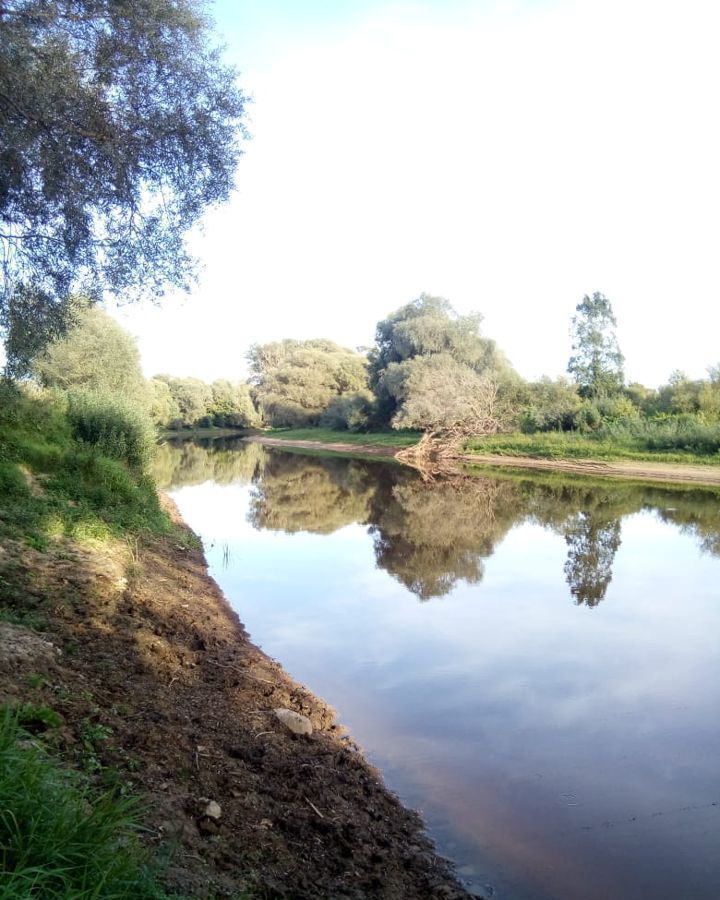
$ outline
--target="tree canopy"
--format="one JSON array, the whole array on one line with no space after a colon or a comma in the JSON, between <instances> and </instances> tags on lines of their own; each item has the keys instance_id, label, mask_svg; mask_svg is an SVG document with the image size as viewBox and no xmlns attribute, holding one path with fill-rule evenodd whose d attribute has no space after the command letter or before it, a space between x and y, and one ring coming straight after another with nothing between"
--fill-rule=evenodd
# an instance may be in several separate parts
<instances>
[{"instance_id":1,"label":"tree canopy","mask_svg":"<svg viewBox=\"0 0 720 900\"><path fill-rule=\"evenodd\" d=\"M458 362L446 353L440 353L419 358L405 364L393 364L388 368L385 381L390 391L401 403L393 419L393 425L398 428L418 429L428 433L440 432L447 436L488 433L497 430L498 422L495 413L497 394L497 381L487 372L480 374L468 366Z\"/></svg>"},{"instance_id":2,"label":"tree canopy","mask_svg":"<svg viewBox=\"0 0 720 900\"><path fill-rule=\"evenodd\" d=\"M151 415L156 425L170 429L204 427L249 428L259 424L259 417L252 401L249 384L220 379L209 384L197 378L160 374L151 379L149 383L151 395Z\"/></svg>"},{"instance_id":3,"label":"tree canopy","mask_svg":"<svg viewBox=\"0 0 720 900\"><path fill-rule=\"evenodd\" d=\"M511 372L510 367L492 340L481 336L479 329L482 318L477 312L464 316L458 315L444 298L422 294L418 299L400 308L377 325L375 346L370 354L370 383L377 396L377 413L380 423L433 431L456 428L464 418L471 430L492 417L497 384Z\"/></svg>"},{"instance_id":4,"label":"tree canopy","mask_svg":"<svg viewBox=\"0 0 720 900\"><path fill-rule=\"evenodd\" d=\"M617 323L610 301L602 293L596 292L591 297L586 295L576 307L576 314L572 320L571 330L573 354L568 362L568 372L577 384L580 395L586 398L611 395L620 391L624 383L624 358L620 350L615 333Z\"/></svg>"},{"instance_id":5,"label":"tree canopy","mask_svg":"<svg viewBox=\"0 0 720 900\"><path fill-rule=\"evenodd\" d=\"M354 351L324 339L303 340L286 340L250 347L248 358L255 398L265 421L272 426L295 426L316 425L332 402L338 398L365 391L367 384L367 370L365 358Z\"/></svg>"},{"instance_id":6,"label":"tree canopy","mask_svg":"<svg viewBox=\"0 0 720 900\"><path fill-rule=\"evenodd\" d=\"M76 301L72 315L72 324L65 333L52 341L31 363L32 372L42 384L70 391L90 391L121 395L145 408L149 403L147 387L141 368L139 352L135 340L110 316L101 309L88 306Z\"/></svg>"},{"instance_id":7,"label":"tree canopy","mask_svg":"<svg viewBox=\"0 0 720 900\"><path fill-rule=\"evenodd\" d=\"M193 269L184 238L208 206L227 200L233 184L246 99L236 85L234 71L223 63L198 0L7 0L0 4L0 323L7 326L8 309L19 291L33 289L40 297L58 304L74 290L96 295L105 289L128 298L161 293L167 285L185 286Z\"/></svg>"}]
</instances>

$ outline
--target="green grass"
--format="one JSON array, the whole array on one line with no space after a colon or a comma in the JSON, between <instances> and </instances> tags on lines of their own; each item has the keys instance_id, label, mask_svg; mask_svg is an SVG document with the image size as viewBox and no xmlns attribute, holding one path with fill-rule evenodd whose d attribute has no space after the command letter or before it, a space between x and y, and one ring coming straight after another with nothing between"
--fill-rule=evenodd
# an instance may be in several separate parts
<instances>
[{"instance_id":1,"label":"green grass","mask_svg":"<svg viewBox=\"0 0 720 900\"><path fill-rule=\"evenodd\" d=\"M398 449L404 448L417 443L421 436L421 432L402 430L389 430L366 433L333 430L328 428L313 427L309 428L278 428L269 430L263 433L270 437L292 441L301 440L316 441L326 443L344 443L356 445L387 447Z\"/></svg>"},{"instance_id":2,"label":"green grass","mask_svg":"<svg viewBox=\"0 0 720 900\"><path fill-rule=\"evenodd\" d=\"M33 395L3 383L0 387L0 535L22 540L41 549L53 535L100 539L113 535L122 536L141 533L170 534L181 543L187 541L187 533L174 527L162 509L152 479L139 468L107 456L98 448L78 439L73 435L63 399L47 394Z\"/></svg>"},{"instance_id":3,"label":"green grass","mask_svg":"<svg viewBox=\"0 0 720 900\"><path fill-rule=\"evenodd\" d=\"M50 900L93 900L97 898L159 900L168 896L160 885L150 857L139 841L138 803L135 799L92 791L79 775L66 770L50 757L40 742L21 727L18 714L5 707L0 714L0 900L21 900L35 898Z\"/></svg>"},{"instance_id":4,"label":"green grass","mask_svg":"<svg viewBox=\"0 0 720 900\"><path fill-rule=\"evenodd\" d=\"M655 461L686 464L720 464L720 443L713 430L705 428L680 428L674 423L641 423L632 429L609 426L596 435L581 434L574 432L552 432L531 434L503 434L473 438L466 444L466 451L470 453L536 457L547 459L574 459ZM264 432L269 436L290 441L305 440L326 443L342 443L400 449L413 445L420 439L421 433L412 431L381 431L369 433L356 433L319 428L274 429Z\"/></svg>"},{"instance_id":5,"label":"green grass","mask_svg":"<svg viewBox=\"0 0 720 900\"><path fill-rule=\"evenodd\" d=\"M720 453L698 453L691 450L649 449L642 440L619 436L613 439L604 436L594 437L571 432L549 432L529 435L521 434L502 434L473 438L465 445L468 453L534 457L545 459L588 459L604 461L625 460L694 464L720 464Z\"/></svg>"},{"instance_id":6,"label":"green grass","mask_svg":"<svg viewBox=\"0 0 720 900\"><path fill-rule=\"evenodd\" d=\"M708 485L700 485L696 483L670 480L661 482L641 477L610 478L606 475L597 475L560 470L533 469L514 467L510 464L482 464L466 462L460 466L461 472L470 477L489 478L536 486L543 486L560 490L565 487L575 485L579 488L585 489L594 488L607 491L609 482L616 486L622 485L630 489L640 488L644 491L660 490L666 492L671 490L676 494L686 493L697 499L700 495L712 498L713 503L720 501L720 488Z\"/></svg>"}]
</instances>

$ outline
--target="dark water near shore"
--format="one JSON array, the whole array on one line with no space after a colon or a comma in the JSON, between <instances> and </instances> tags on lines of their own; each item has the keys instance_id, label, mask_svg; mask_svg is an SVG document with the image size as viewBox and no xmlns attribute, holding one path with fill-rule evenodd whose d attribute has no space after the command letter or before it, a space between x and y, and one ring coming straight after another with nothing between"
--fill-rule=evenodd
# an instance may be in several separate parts
<instances>
[{"instance_id":1,"label":"dark water near shore","mask_svg":"<svg viewBox=\"0 0 720 900\"><path fill-rule=\"evenodd\" d=\"M670 900L717 900L720 887L720 494L711 490L646 487L610 480L594 483L564 478L496 477L425 483L411 471L392 464L303 455L217 440L205 447L191 443L162 446L157 477L169 489L186 520L203 538L211 571L256 641L295 677L336 707L343 722L406 803L421 810L440 851L454 860L471 887L510 900Z\"/></svg>"}]
</instances>

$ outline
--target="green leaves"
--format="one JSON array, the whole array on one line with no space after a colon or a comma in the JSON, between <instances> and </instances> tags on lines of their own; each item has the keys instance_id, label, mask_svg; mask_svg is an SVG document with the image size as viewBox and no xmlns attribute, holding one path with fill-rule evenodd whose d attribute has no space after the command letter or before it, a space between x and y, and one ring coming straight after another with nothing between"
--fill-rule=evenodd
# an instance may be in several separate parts
<instances>
[{"instance_id":1,"label":"green leaves","mask_svg":"<svg viewBox=\"0 0 720 900\"><path fill-rule=\"evenodd\" d=\"M275 427L285 426L298 427L317 425L330 406L341 396L361 394L367 387L367 361L359 354L323 338L304 341L286 340L251 347L248 356L256 400L266 422Z\"/></svg>"},{"instance_id":2,"label":"green leaves","mask_svg":"<svg viewBox=\"0 0 720 900\"><path fill-rule=\"evenodd\" d=\"M586 398L614 394L622 389L624 382L624 357L620 351L614 329L618 326L610 302L602 293L596 292L590 298L587 294L577 306L571 329L573 354L568 362L568 371L578 386L580 395Z\"/></svg>"},{"instance_id":3,"label":"green leaves","mask_svg":"<svg viewBox=\"0 0 720 900\"><path fill-rule=\"evenodd\" d=\"M98 296L105 290L127 299L162 294L167 286L185 287L193 274L193 262L185 245L185 236L208 207L226 200L231 192L242 139L245 98L236 85L235 72L220 60L200 0L95 3L90 0L6 0L0 15L0 203L0 314L18 300L19 285L61 306L74 290Z\"/></svg>"},{"instance_id":4,"label":"green leaves","mask_svg":"<svg viewBox=\"0 0 720 900\"><path fill-rule=\"evenodd\" d=\"M511 370L493 341L480 335L479 328L482 317L477 312L466 316L458 316L446 299L423 294L418 299L402 307L377 325L375 347L370 355L370 383L377 396L379 422L398 428L415 428L430 432L463 429L476 432L497 429L494 413L498 384Z\"/></svg>"}]
</instances>

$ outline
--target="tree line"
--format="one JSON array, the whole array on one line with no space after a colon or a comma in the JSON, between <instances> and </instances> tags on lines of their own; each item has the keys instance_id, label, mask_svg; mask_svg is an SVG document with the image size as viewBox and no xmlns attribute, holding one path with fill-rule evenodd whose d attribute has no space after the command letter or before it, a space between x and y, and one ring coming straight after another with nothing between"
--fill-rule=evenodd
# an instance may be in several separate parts
<instances>
[{"instance_id":1,"label":"tree line","mask_svg":"<svg viewBox=\"0 0 720 900\"><path fill-rule=\"evenodd\" d=\"M693 380L676 370L658 390L625 381L623 356L616 335L617 325L610 300L598 291L581 299L570 324L573 350L567 366L568 377L526 381L515 370L493 340L481 332L481 314L458 315L446 299L423 294L377 323L374 346L365 352L341 348L329 341L284 341L252 347L248 355L252 398L264 423L274 427L320 426L357 431L386 428L411 429L451 438L502 431L575 431L592 433L615 424L637 429L656 423L670 423L681 429L689 424L714 428L720 425L720 364L708 368L708 378Z\"/></svg>"},{"instance_id":2,"label":"tree line","mask_svg":"<svg viewBox=\"0 0 720 900\"><path fill-rule=\"evenodd\" d=\"M411 429L450 438L505 431L576 431L590 433L615 425L639 428L654 423L688 423L715 428L720 425L720 364L708 369L708 379L692 380L677 371L658 390L624 382L624 360L617 343L612 305L599 292L582 299L571 322L573 347L566 378L527 381L520 377L493 340L482 334L480 314L458 315L446 299L423 294L377 323L375 344L366 352L344 348L327 339L287 340L252 345L246 356L250 375L246 382L222 379L207 383L197 378L163 374L144 380L135 341L106 312L84 299L68 304L68 328L28 360L27 372L44 386L71 392L117 392L147 413L157 427L168 429L216 427L244 428L321 426L338 430Z\"/></svg>"}]
</instances>

